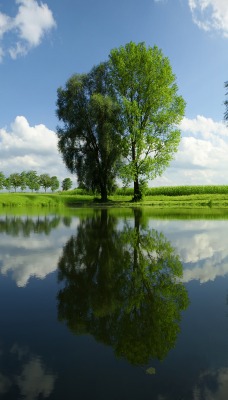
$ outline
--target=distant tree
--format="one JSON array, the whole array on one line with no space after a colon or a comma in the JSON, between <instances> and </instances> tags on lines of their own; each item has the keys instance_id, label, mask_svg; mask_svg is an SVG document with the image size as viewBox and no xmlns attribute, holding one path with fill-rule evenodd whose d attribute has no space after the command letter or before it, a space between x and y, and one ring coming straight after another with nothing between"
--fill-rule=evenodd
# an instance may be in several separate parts
<instances>
[{"instance_id":1,"label":"distant tree","mask_svg":"<svg viewBox=\"0 0 228 400\"><path fill-rule=\"evenodd\" d=\"M21 187L22 181L21 175L18 173L14 173L10 174L9 178L10 186L13 187L15 192L16 192L17 188Z\"/></svg>"},{"instance_id":2,"label":"distant tree","mask_svg":"<svg viewBox=\"0 0 228 400\"><path fill-rule=\"evenodd\" d=\"M55 176L53 176L52 178L51 176L50 187L52 191L53 192L58 189L60 184L58 178Z\"/></svg>"},{"instance_id":3,"label":"distant tree","mask_svg":"<svg viewBox=\"0 0 228 400\"><path fill-rule=\"evenodd\" d=\"M39 180L40 186L44 188L46 194L46 190L51 187L51 178L48 174L44 173L46 174L42 174L39 176Z\"/></svg>"},{"instance_id":4,"label":"distant tree","mask_svg":"<svg viewBox=\"0 0 228 400\"><path fill-rule=\"evenodd\" d=\"M101 194L102 201L107 201L108 193L112 191L118 167L118 163L121 151L120 140L120 131L121 127L120 120L119 107L116 101L112 95L112 91L109 82L109 71L107 62L93 68L88 74L74 75L67 81L65 88L58 88L57 113L59 120L63 122L63 126L57 128L58 139L58 146L67 167L71 172L77 174L78 182L88 189Z\"/></svg>"},{"instance_id":5,"label":"distant tree","mask_svg":"<svg viewBox=\"0 0 228 400\"><path fill-rule=\"evenodd\" d=\"M156 46L147 48L144 43L135 44L134 41L111 51L109 59L111 72L111 83L120 107L124 126L124 132L122 146L125 150L125 162L121 172L122 178L127 182L134 181L134 201L140 200L142 196L142 191L140 187L141 181L143 184L150 179L154 179L157 175L161 175L172 159L175 152L177 151L180 140L180 132L178 125L183 117L185 109L185 103L182 97L178 95L178 88L176 82L176 78L173 72L168 58L163 56L162 51Z\"/></svg>"},{"instance_id":6,"label":"distant tree","mask_svg":"<svg viewBox=\"0 0 228 400\"><path fill-rule=\"evenodd\" d=\"M10 177L6 178L5 179L3 185L6 190L10 191L12 186L11 182L9 178Z\"/></svg>"},{"instance_id":7,"label":"distant tree","mask_svg":"<svg viewBox=\"0 0 228 400\"><path fill-rule=\"evenodd\" d=\"M26 171L22 171L20 175L21 179L20 189L23 191L26 189L27 185L27 173Z\"/></svg>"},{"instance_id":8,"label":"distant tree","mask_svg":"<svg viewBox=\"0 0 228 400\"><path fill-rule=\"evenodd\" d=\"M1 171L0 174L0 189L1 191L4 187L5 176L4 175Z\"/></svg>"},{"instance_id":9,"label":"distant tree","mask_svg":"<svg viewBox=\"0 0 228 400\"><path fill-rule=\"evenodd\" d=\"M40 186L39 180L39 176L38 176L36 171L32 170L31 170L26 173L26 179L28 188L33 192L35 190L39 190Z\"/></svg>"},{"instance_id":10,"label":"distant tree","mask_svg":"<svg viewBox=\"0 0 228 400\"><path fill-rule=\"evenodd\" d=\"M73 184L71 179L69 178L65 178L62 182L62 189L63 191L67 191L67 190L71 189L72 185Z\"/></svg>"}]
</instances>

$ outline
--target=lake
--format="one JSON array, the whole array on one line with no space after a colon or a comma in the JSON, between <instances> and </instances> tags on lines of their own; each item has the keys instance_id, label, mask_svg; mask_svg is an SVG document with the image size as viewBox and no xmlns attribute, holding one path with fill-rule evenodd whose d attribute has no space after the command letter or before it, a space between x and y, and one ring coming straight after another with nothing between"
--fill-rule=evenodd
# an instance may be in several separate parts
<instances>
[{"instance_id":1,"label":"lake","mask_svg":"<svg viewBox=\"0 0 228 400\"><path fill-rule=\"evenodd\" d=\"M220 213L217 217L209 211L204 215L157 214L147 209L136 209L68 210L63 213L32 211L13 212L9 210L0 212L0 399L40 399L159 400L228 400L228 218Z\"/></svg>"}]
</instances>

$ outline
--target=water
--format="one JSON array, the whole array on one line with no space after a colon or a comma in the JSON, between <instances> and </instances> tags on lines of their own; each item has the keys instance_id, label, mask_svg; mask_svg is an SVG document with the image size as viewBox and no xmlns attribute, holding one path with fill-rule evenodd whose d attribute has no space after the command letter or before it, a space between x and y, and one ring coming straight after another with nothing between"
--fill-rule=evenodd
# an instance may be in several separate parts
<instances>
[{"instance_id":1,"label":"water","mask_svg":"<svg viewBox=\"0 0 228 400\"><path fill-rule=\"evenodd\" d=\"M228 222L226 218L213 219L211 214L206 218L172 219L158 216L147 210L81 210L69 212L65 215L51 213L47 215L36 212L32 216L25 212L20 215L0 214L0 399L99 399L120 400L124 399L147 400L226 400L228 396L228 253L227 238Z\"/></svg>"}]
</instances>

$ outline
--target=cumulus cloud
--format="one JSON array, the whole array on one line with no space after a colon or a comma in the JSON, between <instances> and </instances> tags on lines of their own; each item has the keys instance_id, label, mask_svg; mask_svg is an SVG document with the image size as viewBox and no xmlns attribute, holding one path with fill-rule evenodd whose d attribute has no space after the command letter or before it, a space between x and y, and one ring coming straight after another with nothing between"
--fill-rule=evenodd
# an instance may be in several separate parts
<instances>
[{"instance_id":1,"label":"cumulus cloud","mask_svg":"<svg viewBox=\"0 0 228 400\"><path fill-rule=\"evenodd\" d=\"M217 122L210 118L199 115L195 119L190 119L185 117L181 122L180 127L182 134L182 138L179 146L178 151L175 155L175 160L172 162L170 167L161 178L157 178L153 183L155 185L174 185L178 184L182 185L191 184L228 184L228 180L226 172L228 168L228 127L221 121Z\"/></svg>"},{"instance_id":2,"label":"cumulus cloud","mask_svg":"<svg viewBox=\"0 0 228 400\"><path fill-rule=\"evenodd\" d=\"M16 0L16 4L18 5L18 10L16 16L12 17L3 13L0 13L0 38L1 42L0 55L0 61L3 59L4 55L9 54L14 60L19 56L27 54L29 50L39 45L46 34L53 29L56 25L53 15L47 4L41 3L35 0ZM4 38L6 33L10 34L10 43L9 48L5 48L4 43Z\"/></svg>"},{"instance_id":3,"label":"cumulus cloud","mask_svg":"<svg viewBox=\"0 0 228 400\"><path fill-rule=\"evenodd\" d=\"M217 31L221 33L224 37L228 37L228 5L227 0L188 0L189 6L193 16L193 20L196 25L201 29L205 31Z\"/></svg>"},{"instance_id":4,"label":"cumulus cloud","mask_svg":"<svg viewBox=\"0 0 228 400\"><path fill-rule=\"evenodd\" d=\"M36 170L39 174L44 173L48 173L53 176L54 175L61 179L71 175L67 172L57 148L57 136L55 132L47 128L45 125L41 124L33 126L30 126L26 118L22 116L17 116L15 120L11 125L9 129L5 128L0 129L0 146L1 150L0 169L7 177L10 173L32 170Z\"/></svg>"}]
</instances>

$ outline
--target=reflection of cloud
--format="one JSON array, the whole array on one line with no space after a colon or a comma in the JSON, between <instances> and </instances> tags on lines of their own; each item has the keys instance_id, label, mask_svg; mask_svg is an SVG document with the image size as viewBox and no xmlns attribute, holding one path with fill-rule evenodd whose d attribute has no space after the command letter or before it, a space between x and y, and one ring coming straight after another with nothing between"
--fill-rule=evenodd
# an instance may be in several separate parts
<instances>
[{"instance_id":1,"label":"reflection of cloud","mask_svg":"<svg viewBox=\"0 0 228 400\"><path fill-rule=\"evenodd\" d=\"M9 389L11 385L11 383L9 379L7 377L0 373L0 394L4 394L4 393L8 392Z\"/></svg>"},{"instance_id":2,"label":"reflection of cloud","mask_svg":"<svg viewBox=\"0 0 228 400\"><path fill-rule=\"evenodd\" d=\"M227 264L223 263L220 265L217 264L213 265L212 261L208 261L202 266L196 266L192 269L184 269L183 274L183 280L181 280L185 283L189 282L193 280L199 280L201 284L210 281L214 281L218 276L223 277L228 274L228 261Z\"/></svg>"},{"instance_id":3,"label":"reflection of cloud","mask_svg":"<svg viewBox=\"0 0 228 400\"><path fill-rule=\"evenodd\" d=\"M160 221L156 224L153 220L153 226L164 233L176 249L184 268L183 275L183 281L188 282L192 280L198 280L202 283L215 280L218 276L224 276L228 274L228 239L227 237L228 221L193 220L191 221L174 221L170 222L164 221Z\"/></svg>"},{"instance_id":4,"label":"reflection of cloud","mask_svg":"<svg viewBox=\"0 0 228 400\"><path fill-rule=\"evenodd\" d=\"M41 363L40 359L38 357L30 360L25 364L23 365L21 374L16 377L16 381L19 388L22 396L27 400L31 400L36 399L41 394L44 398L48 397L53 390L54 387L55 377L51 374L46 371Z\"/></svg>"},{"instance_id":5,"label":"reflection of cloud","mask_svg":"<svg viewBox=\"0 0 228 400\"><path fill-rule=\"evenodd\" d=\"M216 370L210 370L203 372L200 376L199 383L194 387L193 394L193 400L205 400L203 399L212 400L227 400L228 392L228 368L223 368Z\"/></svg>"},{"instance_id":6,"label":"reflection of cloud","mask_svg":"<svg viewBox=\"0 0 228 400\"><path fill-rule=\"evenodd\" d=\"M12 389L15 393L15 384L20 392L20 398L22 397L26 400L33 400L37 399L41 396L45 398L49 397L54 388L56 377L53 373L50 373L44 365L40 358L40 357L32 355L27 347L22 347L14 344L9 352L10 354L9 360L11 360L12 364L11 372L11 376L7 376L5 372L5 374L0 373L0 395L5 393L9 393ZM19 373L14 374L14 368L18 368L18 361L19 363Z\"/></svg>"},{"instance_id":7,"label":"reflection of cloud","mask_svg":"<svg viewBox=\"0 0 228 400\"><path fill-rule=\"evenodd\" d=\"M3 258L0 255L0 261L2 259L3 263L3 267L1 269L1 273L4 274L11 272L13 278L16 282L18 287L24 287L32 276L41 279L45 278L47 275L55 271L57 267L58 260L61 254L61 248L57 249L46 249L46 254L42 251L42 247L40 247L40 251L42 252L42 256L37 253L33 254L33 253L15 256L11 256L8 254Z\"/></svg>"},{"instance_id":8,"label":"reflection of cloud","mask_svg":"<svg viewBox=\"0 0 228 400\"><path fill-rule=\"evenodd\" d=\"M22 231L18 233L18 236L11 236L9 240L10 231L7 234L1 233L0 250L0 273L5 275L10 274L19 287L25 287L32 276L41 279L45 278L49 274L56 270L59 258L62 252L62 248L65 244L71 235L76 230L79 223L79 221L76 217L72 222L70 227L66 227L62 222L50 232L48 236L44 233L36 233L32 231L29 236L25 238ZM37 220L34 217L34 222Z\"/></svg>"}]
</instances>

